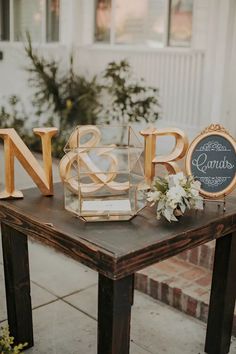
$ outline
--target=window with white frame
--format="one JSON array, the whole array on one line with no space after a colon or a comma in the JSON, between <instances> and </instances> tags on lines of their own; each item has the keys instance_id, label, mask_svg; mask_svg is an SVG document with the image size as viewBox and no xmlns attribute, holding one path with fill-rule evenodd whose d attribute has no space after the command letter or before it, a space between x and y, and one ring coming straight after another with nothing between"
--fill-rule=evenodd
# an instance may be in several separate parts
<instances>
[{"instance_id":1,"label":"window with white frame","mask_svg":"<svg viewBox=\"0 0 236 354\"><path fill-rule=\"evenodd\" d=\"M22 41L25 37L26 32L29 32L33 42L54 42L59 41L59 16L60 0L0 0L0 40L13 41Z\"/></svg>"},{"instance_id":2,"label":"window with white frame","mask_svg":"<svg viewBox=\"0 0 236 354\"><path fill-rule=\"evenodd\" d=\"M178 46L189 47L191 44L192 34L193 4L194 0L104 0L95 0L95 43L119 44L128 45L145 45L153 47Z\"/></svg>"}]
</instances>

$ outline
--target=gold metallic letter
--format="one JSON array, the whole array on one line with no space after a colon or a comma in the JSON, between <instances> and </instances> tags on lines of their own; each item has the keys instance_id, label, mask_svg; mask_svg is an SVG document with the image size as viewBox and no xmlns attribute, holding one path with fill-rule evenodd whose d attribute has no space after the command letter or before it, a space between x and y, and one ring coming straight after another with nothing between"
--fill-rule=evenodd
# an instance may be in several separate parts
<instances>
[{"instance_id":1,"label":"gold metallic letter","mask_svg":"<svg viewBox=\"0 0 236 354\"><path fill-rule=\"evenodd\" d=\"M143 135L145 140L145 174L147 183L150 185L155 175L155 165L160 164L164 165L169 173L176 173L180 171L180 167L178 165L175 161L176 161L184 157L188 147L188 141L187 137L184 132L176 128L162 129L150 128L141 132L141 135ZM156 138L159 136L173 136L175 139L175 146L171 153L167 155L156 157Z\"/></svg>"},{"instance_id":2,"label":"gold metallic letter","mask_svg":"<svg viewBox=\"0 0 236 354\"><path fill-rule=\"evenodd\" d=\"M44 168L42 168L26 145L21 139L14 129L11 128L7 129L0 129L0 136L4 141L5 169L5 190L0 193L0 199L16 198L22 198L23 196L22 192L15 190L14 177L14 157L16 157L44 195L53 195L52 165L51 150L51 138L57 133L58 129L53 127L51 128L41 128L33 129L34 133L40 136L42 143L42 147Z\"/></svg>"},{"instance_id":3,"label":"gold metallic letter","mask_svg":"<svg viewBox=\"0 0 236 354\"><path fill-rule=\"evenodd\" d=\"M115 181L118 170L118 161L116 156L112 152L116 146L112 145L97 149L98 156L102 156L110 162L109 173L104 174L100 169L100 167L95 165L88 153L89 151L99 145L101 138L101 131L95 126L81 126L76 128L69 139L68 147L72 151L67 152L60 162L59 169L62 182L74 193L78 193L79 189L78 177L71 178L71 172L73 164L76 160L78 164L78 168L84 167L87 172L87 174L92 181L91 183L80 183L80 188L83 193L90 193L98 190L105 186L110 189L116 191L121 191L129 189L129 182L119 182ZM80 139L87 135L92 137L82 144Z\"/></svg>"}]
</instances>

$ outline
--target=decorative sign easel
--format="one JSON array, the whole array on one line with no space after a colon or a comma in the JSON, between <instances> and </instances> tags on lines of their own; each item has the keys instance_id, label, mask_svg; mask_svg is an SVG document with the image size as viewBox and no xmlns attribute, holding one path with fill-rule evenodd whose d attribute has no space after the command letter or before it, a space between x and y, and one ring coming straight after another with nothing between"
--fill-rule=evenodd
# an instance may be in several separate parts
<instances>
[{"instance_id":1,"label":"decorative sign easel","mask_svg":"<svg viewBox=\"0 0 236 354\"><path fill-rule=\"evenodd\" d=\"M198 136L194 139L189 148L186 157L186 170L188 175L192 175L201 182L201 194L205 197L205 201L213 201L218 203L223 203L225 211L226 197L236 186L236 141L222 126L213 124L208 127Z\"/></svg>"}]
</instances>

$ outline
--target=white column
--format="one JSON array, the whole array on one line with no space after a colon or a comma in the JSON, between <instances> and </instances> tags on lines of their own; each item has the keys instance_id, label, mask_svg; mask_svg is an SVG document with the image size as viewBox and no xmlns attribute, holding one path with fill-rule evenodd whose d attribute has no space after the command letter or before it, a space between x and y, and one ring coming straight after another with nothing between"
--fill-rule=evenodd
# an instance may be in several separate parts
<instances>
[{"instance_id":1,"label":"white column","mask_svg":"<svg viewBox=\"0 0 236 354\"><path fill-rule=\"evenodd\" d=\"M67 46L72 47L83 45L88 45L93 43L94 23L94 0L61 0L61 17L60 36L61 42Z\"/></svg>"},{"instance_id":2,"label":"white column","mask_svg":"<svg viewBox=\"0 0 236 354\"><path fill-rule=\"evenodd\" d=\"M221 123L223 124L224 120L222 115L223 111L225 82L228 62L228 49L230 36L230 32L233 0L211 0L209 15L208 41L206 55L204 78L204 85L202 105L202 116L201 125L207 125L203 122Z\"/></svg>"},{"instance_id":3,"label":"white column","mask_svg":"<svg viewBox=\"0 0 236 354\"><path fill-rule=\"evenodd\" d=\"M83 2L83 25L82 34L83 32L82 43L84 45L89 45L93 43L94 39L94 31L95 23L94 25L95 14L95 10L94 5L95 7L95 1L93 0L87 0Z\"/></svg>"},{"instance_id":4,"label":"white column","mask_svg":"<svg viewBox=\"0 0 236 354\"><path fill-rule=\"evenodd\" d=\"M224 94L225 78L227 70L228 54L228 43L230 34L229 29L231 10L231 0L221 0L219 8L218 25L217 24L218 30L216 41L217 43L215 55L216 60L215 63L215 72L213 76L213 82L214 92L212 104L212 108L211 112L212 120L217 119L222 122L222 110L223 106Z\"/></svg>"},{"instance_id":5,"label":"white column","mask_svg":"<svg viewBox=\"0 0 236 354\"><path fill-rule=\"evenodd\" d=\"M73 43L73 33L74 19L74 15L73 11L74 9L74 0L61 0L60 3L60 42L68 47L71 47Z\"/></svg>"},{"instance_id":6,"label":"white column","mask_svg":"<svg viewBox=\"0 0 236 354\"><path fill-rule=\"evenodd\" d=\"M228 39L228 43L226 58L226 72L224 80L223 103L222 108L222 123L230 132L236 138L236 64L235 66L236 60L236 4L235 0L231 0L231 9L229 23Z\"/></svg>"}]
</instances>

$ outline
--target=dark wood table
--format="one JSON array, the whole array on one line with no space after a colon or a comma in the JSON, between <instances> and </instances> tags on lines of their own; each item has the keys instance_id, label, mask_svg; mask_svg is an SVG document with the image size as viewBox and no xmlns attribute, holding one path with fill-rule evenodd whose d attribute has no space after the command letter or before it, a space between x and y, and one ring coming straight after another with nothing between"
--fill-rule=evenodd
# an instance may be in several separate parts
<instances>
[{"instance_id":1,"label":"dark wood table","mask_svg":"<svg viewBox=\"0 0 236 354\"><path fill-rule=\"evenodd\" d=\"M187 214L177 223L169 223L165 220L157 221L153 209L146 208L132 220L128 222L84 223L65 210L63 206L63 193L62 188L59 183L55 188L55 197L43 197L37 189L30 189L24 192L24 200L1 201L0 210L7 303L8 319L11 332L17 342L28 342L28 347L33 346L32 310L31 305L27 236L33 237L43 243L53 247L93 269L99 272L98 313L98 354L128 354L130 343L130 325L131 307L133 303L134 273L145 267L173 256L183 251L216 239L216 246L210 305L205 347L205 352L209 354L224 354L229 353L236 291L236 198L228 198L225 213L213 203L208 203L203 211L192 211Z\"/></svg>"}]
</instances>

